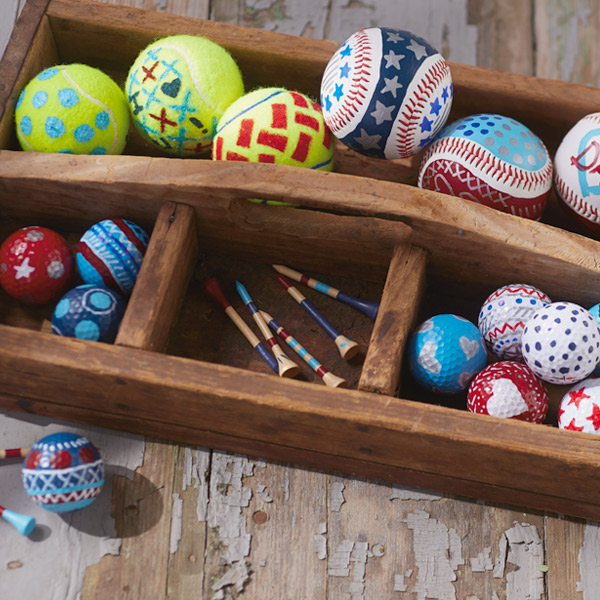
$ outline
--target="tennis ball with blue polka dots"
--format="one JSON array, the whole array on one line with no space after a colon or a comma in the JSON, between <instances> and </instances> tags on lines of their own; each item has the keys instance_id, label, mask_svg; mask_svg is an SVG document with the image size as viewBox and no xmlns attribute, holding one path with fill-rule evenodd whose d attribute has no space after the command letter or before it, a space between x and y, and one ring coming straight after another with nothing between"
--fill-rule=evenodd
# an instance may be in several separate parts
<instances>
[{"instance_id":1,"label":"tennis ball with blue polka dots","mask_svg":"<svg viewBox=\"0 0 600 600\"><path fill-rule=\"evenodd\" d=\"M111 78L98 69L82 64L71 64L47 68L29 82L18 99L15 113L16 133L21 146L25 151L56 152L79 154L122 154L130 124L129 108L123 92Z\"/></svg>"}]
</instances>

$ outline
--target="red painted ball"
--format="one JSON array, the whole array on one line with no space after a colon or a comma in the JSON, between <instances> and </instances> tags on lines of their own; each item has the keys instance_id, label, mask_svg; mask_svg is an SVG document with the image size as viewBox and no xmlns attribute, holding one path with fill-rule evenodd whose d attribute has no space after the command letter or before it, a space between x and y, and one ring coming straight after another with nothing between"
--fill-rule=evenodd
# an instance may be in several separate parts
<instances>
[{"instance_id":1,"label":"red painted ball","mask_svg":"<svg viewBox=\"0 0 600 600\"><path fill-rule=\"evenodd\" d=\"M505 418L509 418L537 423L542 423L546 417L549 402L548 393L543 383L527 365L513 361L502 361L491 364L484 369L473 379L468 392L468 407L471 412Z\"/></svg>"},{"instance_id":2,"label":"red painted ball","mask_svg":"<svg viewBox=\"0 0 600 600\"><path fill-rule=\"evenodd\" d=\"M42 305L57 299L67 290L74 270L74 255L64 238L54 231L45 227L31 226L20 229L9 236L0 247L0 285L8 295L23 303L33 305Z\"/></svg>"}]
</instances>

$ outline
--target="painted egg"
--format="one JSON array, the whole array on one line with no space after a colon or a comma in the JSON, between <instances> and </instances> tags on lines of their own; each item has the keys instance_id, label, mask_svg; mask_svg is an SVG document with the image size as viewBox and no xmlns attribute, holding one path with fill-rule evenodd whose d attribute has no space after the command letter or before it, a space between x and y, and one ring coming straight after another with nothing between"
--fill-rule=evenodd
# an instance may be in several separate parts
<instances>
[{"instance_id":1,"label":"painted egg","mask_svg":"<svg viewBox=\"0 0 600 600\"><path fill-rule=\"evenodd\" d=\"M149 240L147 233L133 222L123 219L107 219L97 223L87 230L81 238L77 247L76 261L79 272L85 283L103 285L125 295L129 295L132 291L142 264Z\"/></svg>"},{"instance_id":2,"label":"painted egg","mask_svg":"<svg viewBox=\"0 0 600 600\"><path fill-rule=\"evenodd\" d=\"M334 53L323 74L321 85L321 102L325 123L344 144L362 154L389 159L411 156L426 146L444 126L451 108L453 91L450 69L444 58L425 40L408 31L383 27L358 30Z\"/></svg>"},{"instance_id":3,"label":"painted egg","mask_svg":"<svg viewBox=\"0 0 600 600\"><path fill-rule=\"evenodd\" d=\"M408 356L411 372L418 384L431 391L443 393L457 393L467 389L474 376L486 366L487 358L483 339L478 328L468 320L452 314L441 314L428 319L419 326L409 339Z\"/></svg>"},{"instance_id":4,"label":"painted egg","mask_svg":"<svg viewBox=\"0 0 600 600\"><path fill-rule=\"evenodd\" d=\"M553 165L547 149L541 140L524 125L510 118L495 114L477 114L456 121L447 126L425 152L420 167L418 179L418 187L470 200L504 212L535 220L539 220L545 209L552 185Z\"/></svg>"},{"instance_id":5,"label":"painted egg","mask_svg":"<svg viewBox=\"0 0 600 600\"><path fill-rule=\"evenodd\" d=\"M0 284L8 295L25 304L38 305L46 304L61 296L68 287L74 268L73 253L65 240L53 230L43 227L32 226L20 229L9 236L0 247Z\"/></svg>"},{"instance_id":6,"label":"painted egg","mask_svg":"<svg viewBox=\"0 0 600 600\"><path fill-rule=\"evenodd\" d=\"M56 306L52 318L52 332L57 335L110 343L114 342L126 307L126 302L119 294L105 287L91 284L85 284L72 289L63 296Z\"/></svg>"},{"instance_id":7,"label":"painted egg","mask_svg":"<svg viewBox=\"0 0 600 600\"><path fill-rule=\"evenodd\" d=\"M65 512L80 509L92 503L100 493L104 483L104 462L95 446L85 437L74 433L62 432L48 435L34 444L26 456L22 470L22 478L26 492L33 501L44 509L54 512Z\"/></svg>"},{"instance_id":8,"label":"painted egg","mask_svg":"<svg viewBox=\"0 0 600 600\"><path fill-rule=\"evenodd\" d=\"M521 338L525 324L535 311L551 302L550 298L543 292L537 288L526 284L510 284L497 289L485 300L481 308L478 319L478 326L489 350L502 360L513 360L522 361Z\"/></svg>"}]
</instances>

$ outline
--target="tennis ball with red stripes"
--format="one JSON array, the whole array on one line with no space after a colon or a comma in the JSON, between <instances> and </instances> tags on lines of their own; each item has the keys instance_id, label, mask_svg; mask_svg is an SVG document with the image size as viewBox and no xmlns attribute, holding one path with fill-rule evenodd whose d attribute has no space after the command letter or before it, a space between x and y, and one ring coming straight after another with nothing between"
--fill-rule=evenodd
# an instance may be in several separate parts
<instances>
[{"instance_id":1,"label":"tennis ball with red stripes","mask_svg":"<svg viewBox=\"0 0 600 600\"><path fill-rule=\"evenodd\" d=\"M32 79L22 91L17 102L15 113L16 133L21 146L26 151L53 152L80 154L122 154L130 124L128 104L122 91L110 77L98 69L82 64L70 64L47 68Z\"/></svg>"},{"instance_id":2,"label":"tennis ball with red stripes","mask_svg":"<svg viewBox=\"0 0 600 600\"><path fill-rule=\"evenodd\" d=\"M210 150L219 120L227 107L244 93L242 75L234 59L224 47L204 37L188 35L176 35L160 39L145 48L130 68L125 84L125 91L135 127L144 139L168 154L182 157L206 155Z\"/></svg>"}]
</instances>

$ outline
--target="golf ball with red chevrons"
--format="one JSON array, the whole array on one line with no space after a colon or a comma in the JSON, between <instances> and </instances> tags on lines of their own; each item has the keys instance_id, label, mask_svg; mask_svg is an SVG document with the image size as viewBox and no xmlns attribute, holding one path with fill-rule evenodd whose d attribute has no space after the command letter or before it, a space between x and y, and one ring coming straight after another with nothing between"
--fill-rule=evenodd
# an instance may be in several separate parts
<instances>
[{"instance_id":1,"label":"golf ball with red chevrons","mask_svg":"<svg viewBox=\"0 0 600 600\"><path fill-rule=\"evenodd\" d=\"M546 417L549 402L547 390L540 379L533 372L530 368L521 363L513 361L501 361L488 366L475 376L470 386L468 394L468 407L471 412L505 418L509 418L537 423L542 423Z\"/></svg>"},{"instance_id":2,"label":"golf ball with red chevrons","mask_svg":"<svg viewBox=\"0 0 600 600\"><path fill-rule=\"evenodd\" d=\"M586 378L594 369L600 360L600 327L589 311L576 304L569 302L555 302L539 309L534 313L526 324L522 337L522 348L524 360L537 376L547 382L557 384L573 384Z\"/></svg>"},{"instance_id":3,"label":"golf ball with red chevrons","mask_svg":"<svg viewBox=\"0 0 600 600\"><path fill-rule=\"evenodd\" d=\"M501 360L513 360L522 361L521 340L523 330L527 321L535 311L551 302L550 298L543 292L537 288L524 284L511 284L499 288L488 297L483 304L479 314L478 326L489 350Z\"/></svg>"},{"instance_id":4,"label":"golf ball with red chevrons","mask_svg":"<svg viewBox=\"0 0 600 600\"><path fill-rule=\"evenodd\" d=\"M69 285L74 268L74 259L72 251L65 240L56 231L43 227L31 226L20 229L9 236L0 247L0 284L7 294L25 304L39 305L49 303L62 295Z\"/></svg>"},{"instance_id":5,"label":"golf ball with red chevrons","mask_svg":"<svg viewBox=\"0 0 600 600\"><path fill-rule=\"evenodd\" d=\"M600 434L600 379L596 378L588 378L574 385L564 396L559 407L558 420L558 424L559 428L596 434Z\"/></svg>"},{"instance_id":6,"label":"golf ball with red chevrons","mask_svg":"<svg viewBox=\"0 0 600 600\"><path fill-rule=\"evenodd\" d=\"M408 357L411 371L416 381L424 388L434 392L447 393L457 393L467 389L472 378L485 367L487 360L483 339L477 327L467 319L451 314L439 314L425 321L410 337L408 348Z\"/></svg>"}]
</instances>

